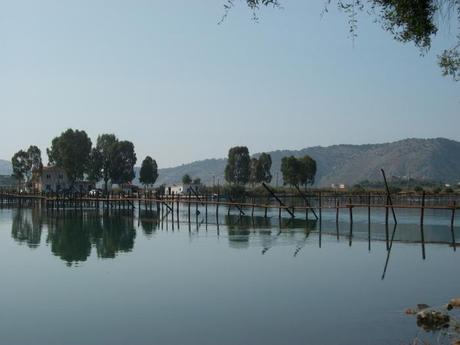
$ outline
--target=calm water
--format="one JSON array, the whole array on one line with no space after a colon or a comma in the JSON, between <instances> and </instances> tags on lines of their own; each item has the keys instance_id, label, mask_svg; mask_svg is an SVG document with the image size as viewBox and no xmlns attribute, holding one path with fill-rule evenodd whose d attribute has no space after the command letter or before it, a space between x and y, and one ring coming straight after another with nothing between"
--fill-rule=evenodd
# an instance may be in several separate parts
<instances>
[{"instance_id":1,"label":"calm water","mask_svg":"<svg viewBox=\"0 0 460 345\"><path fill-rule=\"evenodd\" d=\"M433 339L418 328L414 318L404 314L404 309L422 303L438 306L455 297L460 297L460 249L454 251L453 238L460 239L460 228L450 229L450 212L427 212L423 234L426 243L422 246L418 211L397 212L399 224L395 231L391 224L387 230L383 222L383 212L374 212L370 236L366 213L355 212L355 225L351 230L344 212L337 229L334 213L324 213L323 223L283 219L280 224L276 215L270 219L230 216L223 209L216 226L216 215L210 211L207 224L203 212L188 225L186 213L182 213L179 224L169 216L159 223L148 213L129 215L105 215L92 212L54 215L35 210L0 210L0 344L43 344L284 344L408 344L416 335Z\"/></svg>"}]
</instances>

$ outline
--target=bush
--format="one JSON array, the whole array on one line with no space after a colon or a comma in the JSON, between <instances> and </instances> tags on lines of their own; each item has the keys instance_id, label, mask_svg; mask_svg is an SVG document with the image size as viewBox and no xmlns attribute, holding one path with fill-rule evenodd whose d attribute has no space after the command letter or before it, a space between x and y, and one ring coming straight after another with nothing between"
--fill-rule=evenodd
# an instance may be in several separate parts
<instances>
[{"instance_id":1,"label":"bush","mask_svg":"<svg viewBox=\"0 0 460 345\"><path fill-rule=\"evenodd\" d=\"M442 188L438 187L437 187L433 189L433 193L437 194L441 192L442 190Z\"/></svg>"},{"instance_id":2,"label":"bush","mask_svg":"<svg viewBox=\"0 0 460 345\"><path fill-rule=\"evenodd\" d=\"M354 193L364 193L366 191L364 187L362 185L358 184L357 184L353 186L351 190Z\"/></svg>"},{"instance_id":3,"label":"bush","mask_svg":"<svg viewBox=\"0 0 460 345\"><path fill-rule=\"evenodd\" d=\"M423 192L424 191L423 187L422 187L418 185L419 186L415 186L414 189L415 192Z\"/></svg>"}]
</instances>

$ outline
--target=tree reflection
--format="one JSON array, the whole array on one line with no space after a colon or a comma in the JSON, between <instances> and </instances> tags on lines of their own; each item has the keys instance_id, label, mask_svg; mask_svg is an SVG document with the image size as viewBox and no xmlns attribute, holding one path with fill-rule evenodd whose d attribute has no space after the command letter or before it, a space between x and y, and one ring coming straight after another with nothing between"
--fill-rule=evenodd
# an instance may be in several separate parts
<instances>
[{"instance_id":1,"label":"tree reflection","mask_svg":"<svg viewBox=\"0 0 460 345\"><path fill-rule=\"evenodd\" d=\"M43 223L40 211L37 209L32 209L31 211L20 209L13 209L12 228L12 237L18 242L22 244L24 243L31 248L35 248L39 246L41 241L41 235Z\"/></svg>"},{"instance_id":2,"label":"tree reflection","mask_svg":"<svg viewBox=\"0 0 460 345\"><path fill-rule=\"evenodd\" d=\"M224 223L226 224L228 231L229 246L235 248L247 248L249 245L250 230L252 227L252 222L251 217L240 216L232 215L226 215L224 218Z\"/></svg>"},{"instance_id":3,"label":"tree reflection","mask_svg":"<svg viewBox=\"0 0 460 345\"><path fill-rule=\"evenodd\" d=\"M66 262L69 267L75 262L84 261L88 258L91 252L90 228L85 225L84 217L80 216L68 216L68 215L51 218L48 221L48 235L47 242L51 244L51 250L53 254L59 257Z\"/></svg>"},{"instance_id":4,"label":"tree reflection","mask_svg":"<svg viewBox=\"0 0 460 345\"><path fill-rule=\"evenodd\" d=\"M69 265L86 260L90 256L92 245L96 248L97 256L101 258L114 258L118 252L128 252L132 250L136 233L132 217L126 216L122 214L111 214L105 213L101 215L97 212L87 212L83 214L64 214L57 217L50 217L48 221L48 237L47 242L51 244L51 250L53 254L59 257Z\"/></svg>"},{"instance_id":5,"label":"tree reflection","mask_svg":"<svg viewBox=\"0 0 460 345\"><path fill-rule=\"evenodd\" d=\"M149 237L157 230L158 224L158 219L155 214L155 213L152 212L147 210L148 211L140 211L139 216L139 221L143 231L146 236Z\"/></svg>"},{"instance_id":6,"label":"tree reflection","mask_svg":"<svg viewBox=\"0 0 460 345\"><path fill-rule=\"evenodd\" d=\"M101 219L101 230L95 238L95 244L98 257L105 258L114 258L118 252L130 252L134 246L134 240L136 236L136 232L132 217L120 215L111 215L105 214Z\"/></svg>"}]
</instances>

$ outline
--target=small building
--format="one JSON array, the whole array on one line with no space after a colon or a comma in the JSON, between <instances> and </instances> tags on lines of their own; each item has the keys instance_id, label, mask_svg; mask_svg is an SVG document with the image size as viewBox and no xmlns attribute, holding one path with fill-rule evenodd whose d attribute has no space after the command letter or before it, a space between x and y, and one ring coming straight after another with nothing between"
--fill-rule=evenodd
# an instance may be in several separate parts
<instances>
[{"instance_id":1,"label":"small building","mask_svg":"<svg viewBox=\"0 0 460 345\"><path fill-rule=\"evenodd\" d=\"M93 184L87 181L75 181L72 186L68 177L66 173L62 168L55 166L48 166L42 168L41 172L35 172L32 181L32 187L35 191L48 193L51 192L57 192L68 191L72 187L72 192L81 192L85 193L89 191L93 186Z\"/></svg>"},{"instance_id":2,"label":"small building","mask_svg":"<svg viewBox=\"0 0 460 345\"><path fill-rule=\"evenodd\" d=\"M170 195L174 194L175 195L179 195L188 194L192 187L197 193L202 186L201 184L179 184L177 185L173 184L175 185L166 186L165 189L165 193L166 195Z\"/></svg>"},{"instance_id":3,"label":"small building","mask_svg":"<svg viewBox=\"0 0 460 345\"><path fill-rule=\"evenodd\" d=\"M182 185L176 185L166 186L165 189L165 194L168 195L173 195L171 194L177 195L181 195L183 194L185 189L184 190L184 185L180 184Z\"/></svg>"},{"instance_id":4,"label":"small building","mask_svg":"<svg viewBox=\"0 0 460 345\"><path fill-rule=\"evenodd\" d=\"M54 166L43 167L42 172L36 174L33 179L33 188L39 192L56 192L68 189L69 187L69 180L65 171L61 168Z\"/></svg>"}]
</instances>

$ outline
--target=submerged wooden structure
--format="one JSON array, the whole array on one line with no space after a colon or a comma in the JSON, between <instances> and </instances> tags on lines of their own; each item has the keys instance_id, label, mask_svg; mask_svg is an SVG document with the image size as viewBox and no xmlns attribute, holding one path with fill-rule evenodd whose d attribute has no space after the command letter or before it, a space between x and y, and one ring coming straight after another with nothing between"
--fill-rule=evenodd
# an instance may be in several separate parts
<instances>
[{"instance_id":1,"label":"submerged wooden structure","mask_svg":"<svg viewBox=\"0 0 460 345\"><path fill-rule=\"evenodd\" d=\"M460 208L460 204L457 200L460 196L455 194L435 195L429 195L424 192L416 195L406 195L383 193L372 193L358 194L329 192L303 193L299 191L299 195L276 195L267 185L266 187L270 192L267 198L257 197L249 197L239 200L227 195L200 195L195 191L185 195L161 195L150 193L142 193L125 196L121 195L108 194L103 197L82 195L78 193L70 194L20 194L0 190L0 207L40 207L51 212L57 212L65 210L81 210L94 209L117 210L146 210L155 211L159 215L165 212L178 213L181 207L185 207L190 218L193 206L195 214L204 211L208 215L208 209L213 207L218 215L220 207L227 207L228 213L236 211L240 216L247 215L254 216L255 210L263 211L264 217L268 217L268 210L276 210L280 219L284 215L291 218L299 218L308 220L310 212L317 220L321 221L323 210L334 211L338 223L340 213L344 210L348 212L350 223L353 223L353 213L355 209L366 209L369 220L373 209L385 210L385 223L388 224L390 219L389 214L392 210L393 222L397 223L394 209L414 209L420 211L420 224L423 225L426 210L449 210L450 225L454 226L456 211Z\"/></svg>"}]
</instances>

